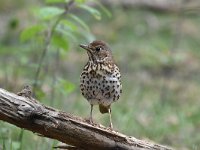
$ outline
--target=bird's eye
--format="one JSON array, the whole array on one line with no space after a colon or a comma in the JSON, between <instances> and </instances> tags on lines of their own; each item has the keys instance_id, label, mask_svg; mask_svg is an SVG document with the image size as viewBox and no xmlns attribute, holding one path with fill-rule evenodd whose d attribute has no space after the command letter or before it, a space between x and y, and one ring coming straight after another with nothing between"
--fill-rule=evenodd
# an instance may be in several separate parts
<instances>
[{"instance_id":1,"label":"bird's eye","mask_svg":"<svg viewBox=\"0 0 200 150\"><path fill-rule=\"evenodd\" d=\"M100 51L101 49L101 47L96 47L96 51Z\"/></svg>"}]
</instances>

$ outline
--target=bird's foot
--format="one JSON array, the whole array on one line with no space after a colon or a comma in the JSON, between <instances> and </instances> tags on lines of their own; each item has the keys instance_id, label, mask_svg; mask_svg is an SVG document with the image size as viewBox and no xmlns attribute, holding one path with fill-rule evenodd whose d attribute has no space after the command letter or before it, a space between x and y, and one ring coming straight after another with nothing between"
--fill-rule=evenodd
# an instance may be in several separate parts
<instances>
[{"instance_id":1,"label":"bird's foot","mask_svg":"<svg viewBox=\"0 0 200 150\"><path fill-rule=\"evenodd\" d=\"M89 118L89 122L90 124L94 124L94 123L92 118Z\"/></svg>"},{"instance_id":2,"label":"bird's foot","mask_svg":"<svg viewBox=\"0 0 200 150\"><path fill-rule=\"evenodd\" d=\"M110 125L109 124L108 130L113 131L114 129L113 128L113 124L111 122Z\"/></svg>"},{"instance_id":3,"label":"bird's foot","mask_svg":"<svg viewBox=\"0 0 200 150\"><path fill-rule=\"evenodd\" d=\"M86 121L86 122L92 125L94 125L95 124L93 120L94 119L88 118L84 120Z\"/></svg>"}]
</instances>

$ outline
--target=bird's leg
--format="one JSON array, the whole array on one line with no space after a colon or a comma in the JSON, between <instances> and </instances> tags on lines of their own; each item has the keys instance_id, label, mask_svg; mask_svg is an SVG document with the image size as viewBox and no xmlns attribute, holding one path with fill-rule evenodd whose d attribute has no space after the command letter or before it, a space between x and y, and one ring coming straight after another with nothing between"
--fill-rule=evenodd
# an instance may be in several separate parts
<instances>
[{"instance_id":1,"label":"bird's leg","mask_svg":"<svg viewBox=\"0 0 200 150\"><path fill-rule=\"evenodd\" d=\"M111 108L108 109L110 122L109 128L110 127L112 131L113 127L111 115Z\"/></svg>"},{"instance_id":2,"label":"bird's leg","mask_svg":"<svg viewBox=\"0 0 200 150\"><path fill-rule=\"evenodd\" d=\"M93 105L91 103L91 105L90 118L89 118L91 125L93 122L92 113L93 109Z\"/></svg>"}]
</instances>

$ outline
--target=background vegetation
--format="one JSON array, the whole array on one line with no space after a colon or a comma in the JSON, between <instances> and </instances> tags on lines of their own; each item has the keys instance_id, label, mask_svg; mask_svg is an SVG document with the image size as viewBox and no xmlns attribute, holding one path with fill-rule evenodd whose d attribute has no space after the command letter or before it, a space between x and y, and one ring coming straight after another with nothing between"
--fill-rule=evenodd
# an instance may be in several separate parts
<instances>
[{"instance_id":1,"label":"background vegetation","mask_svg":"<svg viewBox=\"0 0 200 150\"><path fill-rule=\"evenodd\" d=\"M87 54L77 46L81 43L86 43L90 42L94 39L102 39L108 42L112 48L114 57L121 70L123 87L123 93L119 101L112 105L113 123L115 129L126 134L142 139L152 140L164 144L172 146L178 149L189 150L196 150L200 149L200 102L199 98L200 94L200 53L199 49L200 45L200 14L198 9L183 10L182 7L190 2L181 2L178 10L173 12L159 11L146 8L128 7L123 7L120 5L107 5L107 9L97 1L93 1L92 5L87 5L84 0L76 0L72 6L68 5L68 1L59 0L33 1L18 0L20 1L7 0L1 2L0 11L0 87L17 93L26 84L33 85L34 89L34 96L45 104L52 106L56 108L85 118L89 117L89 104L81 95L79 91L79 76L83 67L87 60ZM41 137L28 131L23 130L4 122L0 121L0 147L6 150L11 149L15 150L50 149L59 142ZM93 114L96 121L107 126L109 120L108 115L101 115L96 107ZM197 0L194 6L200 6Z\"/></svg>"}]
</instances>

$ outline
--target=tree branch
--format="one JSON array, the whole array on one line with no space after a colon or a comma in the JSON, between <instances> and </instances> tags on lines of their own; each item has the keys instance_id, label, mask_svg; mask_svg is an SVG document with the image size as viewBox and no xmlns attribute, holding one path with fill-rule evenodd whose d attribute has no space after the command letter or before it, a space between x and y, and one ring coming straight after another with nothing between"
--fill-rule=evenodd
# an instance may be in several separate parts
<instances>
[{"instance_id":1,"label":"tree branch","mask_svg":"<svg viewBox=\"0 0 200 150\"><path fill-rule=\"evenodd\" d=\"M136 138L124 135L115 131L111 131L104 127L96 124L92 125L88 123L83 119L61 111L55 109L44 105L32 98L28 98L16 95L5 90L0 88L0 120L8 122L21 128L24 128L33 132L35 132L45 137L56 139L66 144L74 146L78 149L89 150L95 149L96 150L110 150L108 149L129 150L171 150L173 149L164 146L136 139Z\"/></svg>"}]
</instances>

